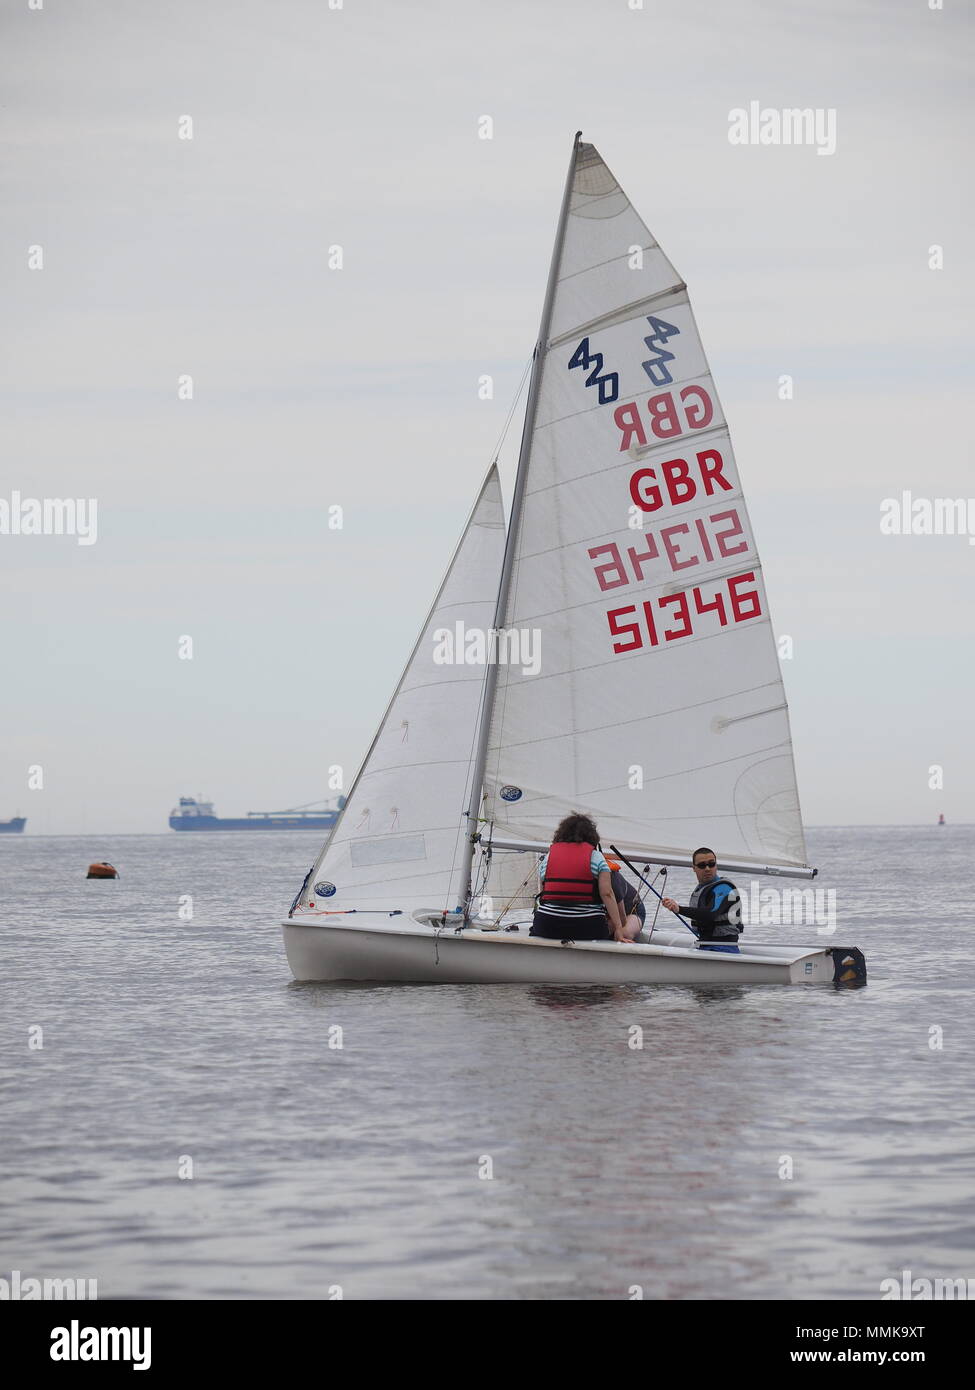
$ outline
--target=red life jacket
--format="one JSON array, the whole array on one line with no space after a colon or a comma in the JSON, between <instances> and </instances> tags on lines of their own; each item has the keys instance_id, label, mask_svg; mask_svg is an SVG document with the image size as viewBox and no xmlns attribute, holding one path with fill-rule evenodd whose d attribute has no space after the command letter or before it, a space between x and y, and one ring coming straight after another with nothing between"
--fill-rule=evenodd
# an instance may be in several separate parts
<instances>
[{"instance_id":1,"label":"red life jacket","mask_svg":"<svg viewBox=\"0 0 975 1390\"><path fill-rule=\"evenodd\" d=\"M587 843L579 844L558 842L550 845L545 876L539 901L544 904L560 905L575 904L602 904L597 881L592 874L590 864L594 846Z\"/></svg>"}]
</instances>

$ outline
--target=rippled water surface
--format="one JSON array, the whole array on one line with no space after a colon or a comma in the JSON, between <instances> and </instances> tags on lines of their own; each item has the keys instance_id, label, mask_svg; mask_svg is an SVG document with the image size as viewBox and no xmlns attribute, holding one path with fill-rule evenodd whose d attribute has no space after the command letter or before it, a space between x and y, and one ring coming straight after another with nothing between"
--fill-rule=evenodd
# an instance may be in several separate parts
<instances>
[{"instance_id":1,"label":"rippled water surface","mask_svg":"<svg viewBox=\"0 0 975 1390\"><path fill-rule=\"evenodd\" d=\"M838 943L861 946L871 974L866 989L303 985L290 978L278 924L318 847L314 833L0 838L3 1010L0 1275L97 1277L100 1297L326 1297L337 1284L347 1298L626 1298L634 1284L649 1298L879 1298L882 1278L915 1275L975 1278L972 853L975 827L814 829L809 852L838 899ZM85 881L88 861L107 858L122 871L120 882ZM753 937L821 942L813 928L762 928ZM685 901L689 874L674 872L671 885ZM181 894L192 896L193 921L178 917ZM632 1024L643 1027L644 1050L629 1047ZM35 1027L43 1028L43 1049L28 1048Z\"/></svg>"}]
</instances>

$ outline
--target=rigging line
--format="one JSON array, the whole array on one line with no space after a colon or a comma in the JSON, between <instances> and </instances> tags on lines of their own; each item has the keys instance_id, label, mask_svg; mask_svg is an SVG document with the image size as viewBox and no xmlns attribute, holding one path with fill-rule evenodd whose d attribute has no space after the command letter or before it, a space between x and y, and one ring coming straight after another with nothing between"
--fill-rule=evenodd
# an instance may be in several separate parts
<instances>
[{"instance_id":1,"label":"rigging line","mask_svg":"<svg viewBox=\"0 0 975 1390\"><path fill-rule=\"evenodd\" d=\"M644 903L649 891L661 875L666 879L667 871L667 866L661 866L650 882L645 882L642 891L637 889L640 902ZM658 898L657 910L659 911L659 900ZM654 923L656 920L656 914L655 912Z\"/></svg>"},{"instance_id":2,"label":"rigging line","mask_svg":"<svg viewBox=\"0 0 975 1390\"><path fill-rule=\"evenodd\" d=\"M499 673L498 686L495 692L494 709L492 713L497 716L497 739L494 762L494 781L499 781L509 686L509 667L505 666ZM503 624L507 627L509 614L516 610L519 593L521 571L520 558L516 552L512 570L511 586L505 613L501 615ZM491 751L490 743L485 765L486 774ZM544 352L540 352L540 356L544 357ZM520 533L517 539L520 544Z\"/></svg>"},{"instance_id":3,"label":"rigging line","mask_svg":"<svg viewBox=\"0 0 975 1390\"><path fill-rule=\"evenodd\" d=\"M533 437L542 391L547 341L551 335L552 318L557 292L558 275L563 259L572 192L582 132L576 131L568 166L538 332L533 352L512 500L510 521L506 538L495 604L494 629L504 628L510 608L510 592L516 563L526 487L531 460ZM491 730L490 721L495 709L498 667L489 667L486 680L484 709L478 731L473 778L476 798L481 799L490 753ZM465 851L462 873L469 893L474 845L473 820L477 807L472 804L469 846Z\"/></svg>"},{"instance_id":4,"label":"rigging line","mask_svg":"<svg viewBox=\"0 0 975 1390\"><path fill-rule=\"evenodd\" d=\"M614 855L624 863L638 879L649 886L662 903L664 896L651 886L645 876L641 874L635 866L616 846L611 844L610 848ZM673 913L682 924L696 936L698 931L679 913Z\"/></svg>"},{"instance_id":5,"label":"rigging line","mask_svg":"<svg viewBox=\"0 0 975 1390\"><path fill-rule=\"evenodd\" d=\"M475 852L480 851L475 869L473 857L470 881L470 894L460 906L463 916L458 930L468 924L473 904L481 895L486 886L490 863L490 855L482 842L476 846Z\"/></svg>"},{"instance_id":6,"label":"rigging line","mask_svg":"<svg viewBox=\"0 0 975 1390\"><path fill-rule=\"evenodd\" d=\"M528 358L516 392L509 409L491 458L492 463L496 465L513 418L520 400L534 360L534 351ZM486 664L473 728L468 760L468 784L473 780L473 766L482 710L484 706L486 684L487 666ZM462 833L455 834L447 891L449 896L457 861L459 848L462 841ZM480 795L481 789L476 789L471 786L469 792L465 789L464 803L465 807L470 805L475 795ZM450 908L445 906L443 912L444 922Z\"/></svg>"},{"instance_id":7,"label":"rigging line","mask_svg":"<svg viewBox=\"0 0 975 1390\"><path fill-rule=\"evenodd\" d=\"M665 875L667 871L665 866L661 866L658 870L653 879L648 882L644 882L643 892L636 888L636 884L632 885L638 893L640 901L644 901L651 886L662 873Z\"/></svg>"},{"instance_id":8,"label":"rigging line","mask_svg":"<svg viewBox=\"0 0 975 1390\"><path fill-rule=\"evenodd\" d=\"M447 892L450 893L457 862L459 848L465 835L469 833L468 813L474 811L473 801L475 796L480 795L480 789L473 788L473 775L478 733L486 691L488 666L486 662L482 677L482 681L476 713L473 723L469 748L467 774L465 781L463 806L461 810L461 822L455 835ZM465 912L474 896L472 881L470 899L461 906ZM457 897L465 886L459 883ZM449 909L444 908L444 924Z\"/></svg>"},{"instance_id":9,"label":"rigging line","mask_svg":"<svg viewBox=\"0 0 975 1390\"><path fill-rule=\"evenodd\" d=\"M651 881L647 881L644 877L640 880L644 886L642 891L634 884L629 884L637 891L639 902L642 904L645 900L648 892L656 881L662 875L666 880L667 870L667 866L661 866ZM625 882L630 883L626 876L621 874ZM654 925L656 921L656 912L654 918ZM653 923L650 930L653 931ZM659 911L659 900L657 910Z\"/></svg>"},{"instance_id":10,"label":"rigging line","mask_svg":"<svg viewBox=\"0 0 975 1390\"><path fill-rule=\"evenodd\" d=\"M651 940L655 929L660 908L663 900L662 895L658 895L658 898L653 918L648 935ZM666 889L667 872L667 866L663 866L654 877L653 883L662 873L664 881L663 887ZM646 897L646 889L643 896Z\"/></svg>"},{"instance_id":11,"label":"rigging line","mask_svg":"<svg viewBox=\"0 0 975 1390\"><path fill-rule=\"evenodd\" d=\"M465 788L465 804L474 812L474 798L479 800L478 810L483 809L483 787L474 787L474 765L482 712L486 713L485 708L488 667L486 663L472 734L469 757L468 782ZM500 451L535 359L534 350L526 364L518 390L510 408L495 449L492 461L496 464ZM455 840L454 852L451 865L451 882L457 858L457 853L460 837ZM473 885L472 880L470 896L464 907L468 907L474 898Z\"/></svg>"},{"instance_id":12,"label":"rigging line","mask_svg":"<svg viewBox=\"0 0 975 1390\"><path fill-rule=\"evenodd\" d=\"M471 894L470 901L467 906L468 915L475 900L479 900L486 892L490 873L492 854L489 840L486 846L482 844L478 868L471 881Z\"/></svg>"},{"instance_id":13,"label":"rigging line","mask_svg":"<svg viewBox=\"0 0 975 1390\"><path fill-rule=\"evenodd\" d=\"M537 872L537 863L535 863L511 896L495 920L493 925L498 926L505 914L510 908L515 899L527 885L533 874Z\"/></svg>"},{"instance_id":14,"label":"rigging line","mask_svg":"<svg viewBox=\"0 0 975 1390\"><path fill-rule=\"evenodd\" d=\"M534 353L528 359L522 375L517 391L510 407L497 443L491 457L492 462L497 463L500 452L519 402L532 365Z\"/></svg>"},{"instance_id":15,"label":"rigging line","mask_svg":"<svg viewBox=\"0 0 975 1390\"><path fill-rule=\"evenodd\" d=\"M455 835L451 863L447 885L447 894L450 895L460 847L468 830L468 814L474 811L473 798L481 794L481 790L473 787L474 763L482 710L484 706L487 683L488 662L485 665L481 680L481 687L473 724L467 760L467 775L465 781L463 805L461 812L461 824L457 828ZM472 880L470 898L463 904L458 904L465 912L474 898L473 885ZM446 926L446 916L451 909L446 905L443 910L442 924ZM457 897L465 885L459 883Z\"/></svg>"}]
</instances>

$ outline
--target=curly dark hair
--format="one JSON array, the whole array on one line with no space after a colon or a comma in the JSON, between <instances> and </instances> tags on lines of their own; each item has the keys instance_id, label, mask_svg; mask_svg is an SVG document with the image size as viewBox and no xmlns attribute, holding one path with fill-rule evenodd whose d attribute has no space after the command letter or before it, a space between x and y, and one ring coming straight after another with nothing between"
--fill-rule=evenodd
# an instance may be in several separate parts
<instances>
[{"instance_id":1,"label":"curly dark hair","mask_svg":"<svg viewBox=\"0 0 975 1390\"><path fill-rule=\"evenodd\" d=\"M560 822L553 838L553 843L573 843L580 844L587 843L595 847L599 844L599 839L597 827L591 818L579 813L571 813Z\"/></svg>"}]
</instances>

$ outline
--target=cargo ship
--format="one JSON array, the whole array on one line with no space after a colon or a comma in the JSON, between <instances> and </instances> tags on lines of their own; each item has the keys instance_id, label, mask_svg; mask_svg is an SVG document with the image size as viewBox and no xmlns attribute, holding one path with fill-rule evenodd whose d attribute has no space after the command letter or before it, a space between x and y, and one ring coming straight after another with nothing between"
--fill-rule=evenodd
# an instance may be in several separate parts
<instances>
[{"instance_id":1,"label":"cargo ship","mask_svg":"<svg viewBox=\"0 0 975 1390\"><path fill-rule=\"evenodd\" d=\"M0 833L20 833L24 830L26 823L26 817L15 817L6 821L0 821Z\"/></svg>"},{"instance_id":2,"label":"cargo ship","mask_svg":"<svg viewBox=\"0 0 975 1390\"><path fill-rule=\"evenodd\" d=\"M213 803L196 798L180 797L179 805L170 813L169 827L178 831L293 830L330 830L345 803L345 797L340 795L336 808L314 810L298 809L275 812L250 812L243 818L221 818L215 815Z\"/></svg>"}]
</instances>

